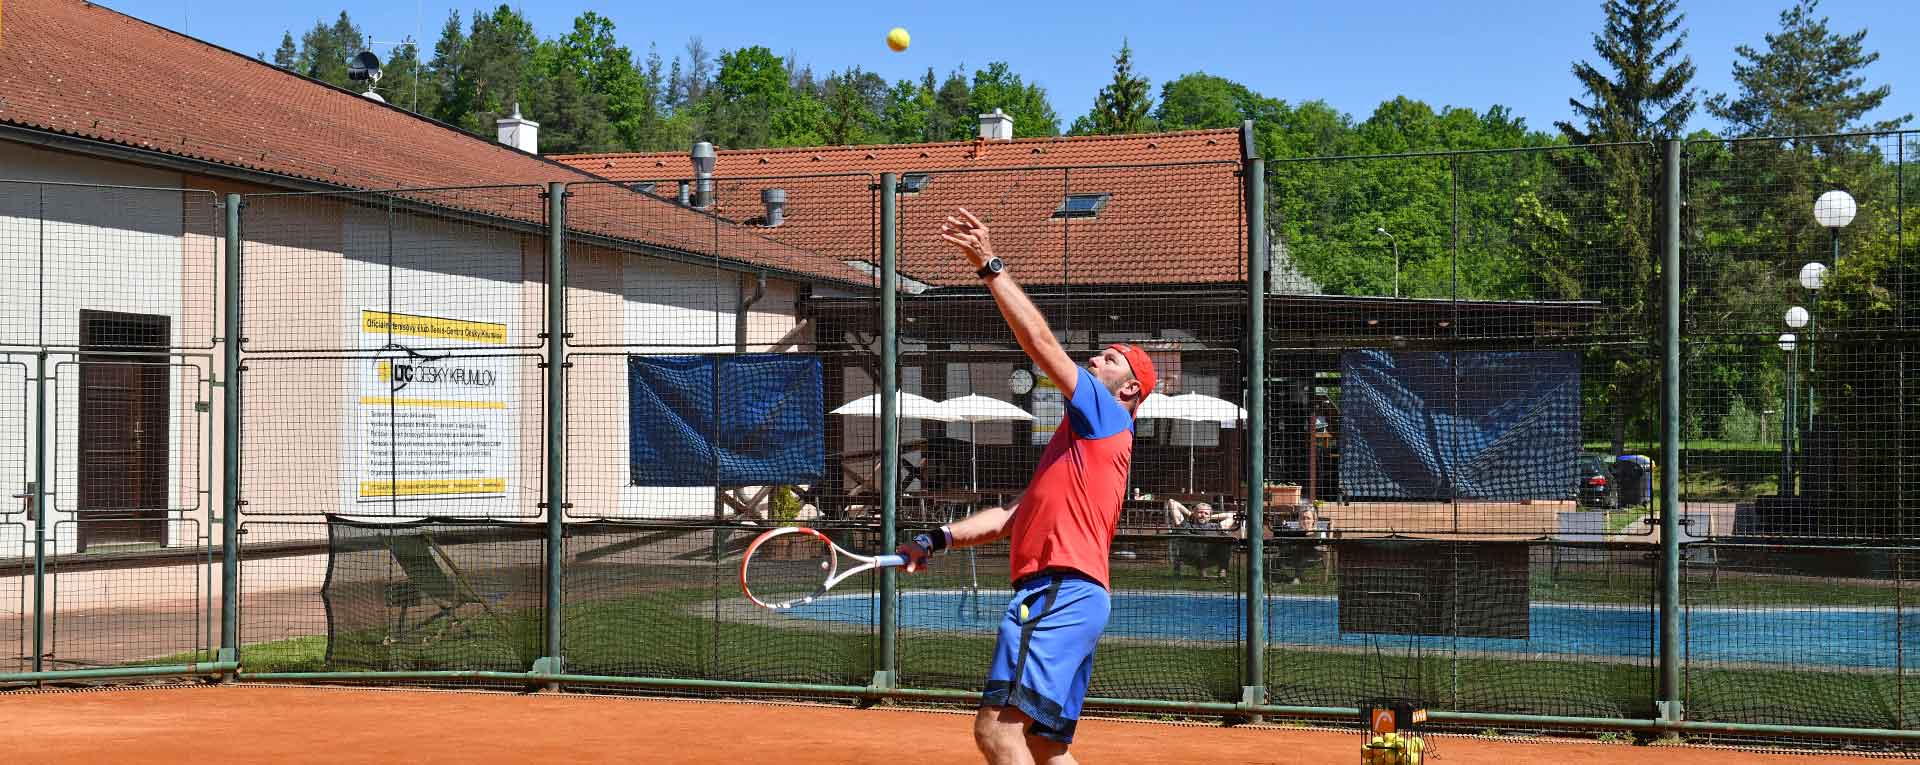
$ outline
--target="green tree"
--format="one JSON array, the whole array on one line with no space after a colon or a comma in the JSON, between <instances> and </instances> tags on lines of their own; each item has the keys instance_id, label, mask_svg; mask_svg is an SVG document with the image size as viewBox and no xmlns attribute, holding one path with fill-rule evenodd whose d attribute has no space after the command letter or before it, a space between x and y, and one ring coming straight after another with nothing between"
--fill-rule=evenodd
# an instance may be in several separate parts
<instances>
[{"instance_id":1,"label":"green tree","mask_svg":"<svg viewBox=\"0 0 1920 765\"><path fill-rule=\"evenodd\" d=\"M817 134L817 126L807 126L799 117L812 112L818 103L800 105L800 115L782 114L794 97L783 61L764 46L753 46L721 53L717 75L703 100L704 137L725 148L750 148L772 145L776 134L791 138L804 134ZM781 122L777 129L774 123L777 117Z\"/></svg>"},{"instance_id":2,"label":"green tree","mask_svg":"<svg viewBox=\"0 0 1920 765\"><path fill-rule=\"evenodd\" d=\"M350 59L362 50L366 39L365 35L350 19L343 10L332 25L316 22L315 26L302 36L299 53L295 59L294 70L308 76L342 88L352 88L353 84L347 75L347 67Z\"/></svg>"},{"instance_id":3,"label":"green tree","mask_svg":"<svg viewBox=\"0 0 1920 765\"><path fill-rule=\"evenodd\" d=\"M972 94L967 80L958 69L952 72L934 89L934 71L929 67L922 85L935 93L933 105L929 112L927 141L967 140L977 134L977 114L972 107Z\"/></svg>"},{"instance_id":4,"label":"green tree","mask_svg":"<svg viewBox=\"0 0 1920 765\"><path fill-rule=\"evenodd\" d=\"M1576 61L1571 68L1586 97L1568 100L1579 122L1556 122L1560 135L1575 145L1600 144L1592 150L1554 154L1563 192L1549 197L1569 227L1566 238L1534 242L1530 250L1536 284L1547 298L1600 300L1608 306L1596 331L1646 337L1653 331L1656 244L1656 164L1647 142L1680 135L1696 106L1692 81L1696 69L1682 51L1686 36L1676 0L1606 0L1604 29L1593 36L1593 49L1600 62ZM1657 391L1653 355L1628 345L1597 352L1590 361L1606 371L1588 399L1601 401L1609 417L1613 451L1620 454L1630 436L1650 436L1657 425ZM1558 219L1534 220L1552 226Z\"/></svg>"},{"instance_id":5,"label":"green tree","mask_svg":"<svg viewBox=\"0 0 1920 765\"><path fill-rule=\"evenodd\" d=\"M275 66L285 69L292 70L296 67L298 59L298 50L290 32L283 32L283 39L273 55L272 62Z\"/></svg>"},{"instance_id":6,"label":"green tree","mask_svg":"<svg viewBox=\"0 0 1920 765\"><path fill-rule=\"evenodd\" d=\"M890 92L885 81L877 75L856 67L845 72L830 74L821 87L821 100L824 110L821 135L828 145L849 145L887 140L887 133L882 114L888 107Z\"/></svg>"},{"instance_id":7,"label":"green tree","mask_svg":"<svg viewBox=\"0 0 1920 765\"><path fill-rule=\"evenodd\" d=\"M883 140L892 143L911 143L931 140L929 119L934 105L934 93L929 85L909 80L900 80L888 91L885 104L881 113ZM931 70L928 77L931 81Z\"/></svg>"},{"instance_id":8,"label":"green tree","mask_svg":"<svg viewBox=\"0 0 1920 765\"><path fill-rule=\"evenodd\" d=\"M391 104L417 112L419 107L423 73L417 46L412 43L404 43L394 47L383 67L378 92Z\"/></svg>"},{"instance_id":9,"label":"green tree","mask_svg":"<svg viewBox=\"0 0 1920 765\"><path fill-rule=\"evenodd\" d=\"M631 51L617 42L614 23L590 10L576 18L569 33L554 42L551 62L544 75L550 80L575 79L582 93L583 103L598 102L611 131L617 134L619 146L638 148L657 128L660 116L654 105L656 99L643 72L635 66ZM597 128L584 125L580 134L583 138L598 135Z\"/></svg>"},{"instance_id":10,"label":"green tree","mask_svg":"<svg viewBox=\"0 0 1920 765\"><path fill-rule=\"evenodd\" d=\"M1780 31L1765 36L1766 48L1763 52L1746 45L1737 46L1733 74L1739 92L1732 94L1716 94L1707 100L1707 112L1726 122L1729 136L1783 136L1832 134L1857 129L1880 131L1896 129L1911 119L1911 114L1861 125L1858 120L1881 106L1892 91L1889 84L1867 89L1863 70L1880 58L1878 53L1864 49L1865 29L1841 36L1830 31L1827 16L1816 16L1818 0L1801 0L1780 14Z\"/></svg>"},{"instance_id":11,"label":"green tree","mask_svg":"<svg viewBox=\"0 0 1920 765\"><path fill-rule=\"evenodd\" d=\"M427 64L423 98L427 99L429 116L448 124L464 128L474 107L474 86L466 67L468 41L459 14L451 11L434 49L435 55Z\"/></svg>"},{"instance_id":12,"label":"green tree","mask_svg":"<svg viewBox=\"0 0 1920 765\"><path fill-rule=\"evenodd\" d=\"M578 70L560 63L565 55L561 50L563 44L549 43L542 45L536 56L542 65L536 86L529 90L530 101L525 105L540 124L540 150L544 153L606 152L615 149L619 139L608 119L606 95L591 89L589 80Z\"/></svg>"},{"instance_id":13,"label":"green tree","mask_svg":"<svg viewBox=\"0 0 1920 765\"><path fill-rule=\"evenodd\" d=\"M503 4L490 13L478 14L474 18L464 51L462 72L472 84L472 109L462 127L478 135L487 136L494 134L497 120L510 114L516 104L533 103L533 86L537 77L535 55L539 42L529 21L510 6ZM544 117L536 113L525 116L541 122Z\"/></svg>"},{"instance_id":14,"label":"green tree","mask_svg":"<svg viewBox=\"0 0 1920 765\"><path fill-rule=\"evenodd\" d=\"M1155 127L1150 115L1152 108L1152 96L1148 78L1134 74L1131 47L1125 41L1114 59L1113 79L1097 95L1084 132L1105 135L1126 134L1152 131Z\"/></svg>"},{"instance_id":15,"label":"green tree","mask_svg":"<svg viewBox=\"0 0 1920 765\"><path fill-rule=\"evenodd\" d=\"M1018 74L1013 73L1006 62L992 62L986 68L975 71L969 94L969 107L972 115L991 113L997 107L1013 118L1015 138L1055 136L1060 134L1059 117L1049 102L1044 89L1037 85L1024 82ZM967 127L972 128L974 123L970 118ZM972 135L970 130L961 136Z\"/></svg>"}]
</instances>

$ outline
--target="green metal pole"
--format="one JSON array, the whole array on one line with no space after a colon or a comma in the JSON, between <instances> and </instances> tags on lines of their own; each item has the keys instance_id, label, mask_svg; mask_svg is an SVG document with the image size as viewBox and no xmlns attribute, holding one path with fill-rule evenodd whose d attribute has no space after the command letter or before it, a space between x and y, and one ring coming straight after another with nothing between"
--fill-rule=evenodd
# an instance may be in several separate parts
<instances>
[{"instance_id":1,"label":"green metal pole","mask_svg":"<svg viewBox=\"0 0 1920 765\"><path fill-rule=\"evenodd\" d=\"M32 647L32 669L36 674L44 670L46 620L48 611L45 582L46 572L46 519L50 509L47 500L46 404L48 357L47 351L43 348L36 354L36 362L33 447L34 459L33 479L31 492L34 511L34 555L33 572L34 599Z\"/></svg>"},{"instance_id":2,"label":"green metal pole","mask_svg":"<svg viewBox=\"0 0 1920 765\"><path fill-rule=\"evenodd\" d=\"M64 670L27 673L0 673L0 683L35 682L55 682L77 680L228 674L237 669L239 664L231 662L208 662L192 664Z\"/></svg>"},{"instance_id":3,"label":"green metal pole","mask_svg":"<svg viewBox=\"0 0 1920 765\"><path fill-rule=\"evenodd\" d=\"M238 623L239 535L240 512L242 384L240 378L243 340L242 311L243 197L238 194L227 194L225 201L225 259L223 271L222 383L224 387L222 427L221 580L221 639L218 657L221 662L238 662L239 627Z\"/></svg>"},{"instance_id":4,"label":"green metal pole","mask_svg":"<svg viewBox=\"0 0 1920 765\"><path fill-rule=\"evenodd\" d=\"M880 175L880 273L881 351L880 369L881 487L881 549L890 553L896 545L896 528L899 469L898 397L897 238L897 176L893 172ZM898 585L896 569L882 569L880 580L880 605L879 664L874 675L874 687L892 688L897 685L897 665L896 644L898 629L897 601Z\"/></svg>"},{"instance_id":5,"label":"green metal pole","mask_svg":"<svg viewBox=\"0 0 1920 765\"><path fill-rule=\"evenodd\" d=\"M1664 468L1660 473L1661 583L1658 705L1662 720L1677 721L1685 717L1681 698L1680 565L1679 429L1681 422L1681 252L1681 194L1680 175L1681 141L1670 138L1663 143L1662 271L1664 340L1661 462Z\"/></svg>"},{"instance_id":6,"label":"green metal pole","mask_svg":"<svg viewBox=\"0 0 1920 765\"><path fill-rule=\"evenodd\" d=\"M1265 704L1265 681L1266 619L1264 548L1264 471L1266 462L1265 395L1266 385L1264 325L1268 270L1267 227L1265 209L1265 160L1254 156L1246 161L1244 168L1248 253L1247 270L1249 285L1247 332L1247 393L1246 397L1248 454L1247 529L1249 571L1246 610L1246 652L1242 704Z\"/></svg>"},{"instance_id":7,"label":"green metal pole","mask_svg":"<svg viewBox=\"0 0 1920 765\"><path fill-rule=\"evenodd\" d=\"M565 512L570 506L566 500L566 371L569 365L566 359L567 318L566 199L569 194L565 183L551 182L546 192L548 233L547 292L547 358L545 427L546 431L546 495L545 656L535 667L536 671L559 672L563 666L562 637L562 561L564 554ZM558 683L551 683L549 689L558 690Z\"/></svg>"}]
</instances>

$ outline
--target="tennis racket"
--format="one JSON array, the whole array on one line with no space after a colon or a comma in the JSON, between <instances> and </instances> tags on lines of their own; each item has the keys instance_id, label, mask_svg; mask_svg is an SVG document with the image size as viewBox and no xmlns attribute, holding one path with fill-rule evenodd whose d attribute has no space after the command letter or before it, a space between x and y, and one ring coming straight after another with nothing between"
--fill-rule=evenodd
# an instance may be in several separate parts
<instances>
[{"instance_id":1,"label":"tennis racket","mask_svg":"<svg viewBox=\"0 0 1920 765\"><path fill-rule=\"evenodd\" d=\"M743 592L753 603L769 609L782 610L812 602L846 579L871 570L906 565L905 557L898 555L863 556L841 548L819 531L803 527L784 527L767 531L753 540L747 548L741 564L740 579Z\"/></svg>"}]
</instances>

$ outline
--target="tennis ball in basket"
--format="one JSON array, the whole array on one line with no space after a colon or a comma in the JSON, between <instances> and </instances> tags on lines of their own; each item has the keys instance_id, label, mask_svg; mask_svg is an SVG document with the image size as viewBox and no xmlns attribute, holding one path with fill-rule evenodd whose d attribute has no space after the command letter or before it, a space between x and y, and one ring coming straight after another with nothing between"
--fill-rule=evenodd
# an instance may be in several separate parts
<instances>
[{"instance_id":1,"label":"tennis ball in basket","mask_svg":"<svg viewBox=\"0 0 1920 765\"><path fill-rule=\"evenodd\" d=\"M891 29L887 35L887 43L890 49L896 52L903 52L910 46L910 35L904 28L896 27Z\"/></svg>"}]
</instances>

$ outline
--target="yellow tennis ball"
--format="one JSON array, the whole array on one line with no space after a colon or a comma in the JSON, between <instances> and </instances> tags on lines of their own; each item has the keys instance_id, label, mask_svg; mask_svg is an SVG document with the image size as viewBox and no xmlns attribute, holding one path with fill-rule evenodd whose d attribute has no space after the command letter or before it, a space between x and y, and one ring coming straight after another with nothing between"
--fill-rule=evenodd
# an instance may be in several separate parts
<instances>
[{"instance_id":1,"label":"yellow tennis ball","mask_svg":"<svg viewBox=\"0 0 1920 765\"><path fill-rule=\"evenodd\" d=\"M894 52L903 52L910 46L910 35L904 28L896 27L889 31L887 35L887 44Z\"/></svg>"}]
</instances>

